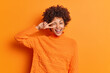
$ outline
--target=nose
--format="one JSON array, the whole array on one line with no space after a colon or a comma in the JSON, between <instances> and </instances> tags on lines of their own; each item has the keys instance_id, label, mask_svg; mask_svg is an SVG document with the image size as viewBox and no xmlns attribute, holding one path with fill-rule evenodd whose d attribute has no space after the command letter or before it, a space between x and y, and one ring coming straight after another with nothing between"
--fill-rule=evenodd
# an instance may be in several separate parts
<instances>
[{"instance_id":1,"label":"nose","mask_svg":"<svg viewBox=\"0 0 110 73\"><path fill-rule=\"evenodd\" d=\"M60 27L58 23L56 26L56 28L59 28Z\"/></svg>"}]
</instances>

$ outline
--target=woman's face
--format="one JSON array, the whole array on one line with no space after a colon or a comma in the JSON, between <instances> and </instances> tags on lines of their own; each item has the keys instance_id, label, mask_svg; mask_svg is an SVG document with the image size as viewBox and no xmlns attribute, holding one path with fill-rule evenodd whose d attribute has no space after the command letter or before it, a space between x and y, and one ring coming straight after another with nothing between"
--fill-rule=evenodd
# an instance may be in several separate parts
<instances>
[{"instance_id":1,"label":"woman's face","mask_svg":"<svg viewBox=\"0 0 110 73\"><path fill-rule=\"evenodd\" d=\"M55 35L60 36L62 33L64 29L64 22L63 18L57 17L56 17L52 20L53 24L51 25L55 28L51 28L52 32L56 33L55 34Z\"/></svg>"}]
</instances>

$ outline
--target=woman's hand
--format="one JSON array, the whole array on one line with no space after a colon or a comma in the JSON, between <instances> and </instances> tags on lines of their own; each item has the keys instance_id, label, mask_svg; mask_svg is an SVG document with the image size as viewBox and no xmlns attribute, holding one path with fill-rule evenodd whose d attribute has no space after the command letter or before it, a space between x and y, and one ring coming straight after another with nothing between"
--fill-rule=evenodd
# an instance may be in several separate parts
<instances>
[{"instance_id":1,"label":"woman's hand","mask_svg":"<svg viewBox=\"0 0 110 73\"><path fill-rule=\"evenodd\" d=\"M49 23L45 22L41 22L38 26L35 27L39 30L42 29L53 28L55 27L51 25L54 25L54 22Z\"/></svg>"}]
</instances>

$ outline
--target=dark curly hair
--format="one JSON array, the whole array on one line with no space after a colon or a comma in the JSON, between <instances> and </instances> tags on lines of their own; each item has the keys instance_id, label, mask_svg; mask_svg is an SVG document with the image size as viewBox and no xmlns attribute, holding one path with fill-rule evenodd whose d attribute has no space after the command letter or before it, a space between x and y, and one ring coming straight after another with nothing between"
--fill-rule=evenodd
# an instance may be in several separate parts
<instances>
[{"instance_id":1,"label":"dark curly hair","mask_svg":"<svg viewBox=\"0 0 110 73\"><path fill-rule=\"evenodd\" d=\"M48 22L46 23L50 23L54 18L55 17L62 17L64 21L65 25L66 26L71 19L69 14L70 14L67 8L65 8L61 5L62 6L58 5L56 6L52 6L46 9L44 13L43 11L43 16L42 14L43 18L42 20Z\"/></svg>"}]
</instances>

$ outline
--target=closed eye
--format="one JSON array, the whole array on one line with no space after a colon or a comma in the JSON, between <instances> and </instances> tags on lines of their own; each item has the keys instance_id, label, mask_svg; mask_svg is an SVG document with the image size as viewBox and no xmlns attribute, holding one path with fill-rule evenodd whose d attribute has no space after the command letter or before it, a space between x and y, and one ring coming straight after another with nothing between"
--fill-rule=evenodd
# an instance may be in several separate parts
<instances>
[{"instance_id":1,"label":"closed eye","mask_svg":"<svg viewBox=\"0 0 110 73\"><path fill-rule=\"evenodd\" d=\"M55 25L57 24L53 23L50 25L49 26Z\"/></svg>"}]
</instances>

